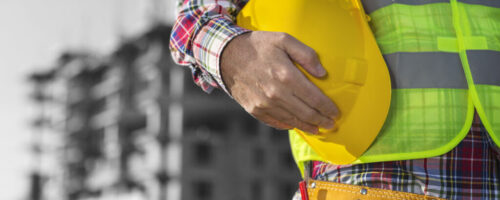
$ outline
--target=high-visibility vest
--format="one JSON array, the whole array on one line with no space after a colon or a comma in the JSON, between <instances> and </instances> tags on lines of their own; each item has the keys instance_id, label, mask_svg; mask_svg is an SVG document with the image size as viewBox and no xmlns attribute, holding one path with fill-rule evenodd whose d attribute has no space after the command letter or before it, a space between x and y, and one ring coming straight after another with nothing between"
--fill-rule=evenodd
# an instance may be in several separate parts
<instances>
[{"instance_id":1,"label":"high-visibility vest","mask_svg":"<svg viewBox=\"0 0 500 200\"><path fill-rule=\"evenodd\" d=\"M390 111L383 128L370 148L353 163L362 163L417 159L442 155L454 148L467 134L471 126L475 108L489 134L496 145L500 147L500 1L490 0L362 0L364 8L371 19L370 25L391 73L392 85L392 95ZM325 161L313 151L298 135L291 131L290 136L292 152L299 167L303 173L303 163L310 160Z\"/></svg>"}]
</instances>

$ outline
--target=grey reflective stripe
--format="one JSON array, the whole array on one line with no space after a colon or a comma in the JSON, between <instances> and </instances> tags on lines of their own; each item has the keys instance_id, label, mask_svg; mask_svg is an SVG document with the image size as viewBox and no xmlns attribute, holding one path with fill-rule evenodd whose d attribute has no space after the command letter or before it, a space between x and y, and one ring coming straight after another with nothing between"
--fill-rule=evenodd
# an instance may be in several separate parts
<instances>
[{"instance_id":1,"label":"grey reflective stripe","mask_svg":"<svg viewBox=\"0 0 500 200\"><path fill-rule=\"evenodd\" d=\"M468 87L460 59L459 55L456 53L434 52L400 52L398 53L386 54L384 57L388 66L391 75L392 87L393 89L414 88L446 88L467 89Z\"/></svg>"},{"instance_id":2,"label":"grey reflective stripe","mask_svg":"<svg viewBox=\"0 0 500 200\"><path fill-rule=\"evenodd\" d=\"M500 86L500 52L496 51L488 50L467 50L467 56L474 81L477 84L482 84L495 85Z\"/></svg>"},{"instance_id":3,"label":"grey reflective stripe","mask_svg":"<svg viewBox=\"0 0 500 200\"><path fill-rule=\"evenodd\" d=\"M492 7L500 8L500 0L457 0L460 2L470 4L482 5Z\"/></svg>"},{"instance_id":4,"label":"grey reflective stripe","mask_svg":"<svg viewBox=\"0 0 500 200\"><path fill-rule=\"evenodd\" d=\"M385 7L394 3L412 5L421 5L433 3L448 3L451 1L449 0L362 0L362 3L364 8L367 13L370 13L380 8ZM492 1L494 0L490 0L488 1Z\"/></svg>"},{"instance_id":5,"label":"grey reflective stripe","mask_svg":"<svg viewBox=\"0 0 500 200\"><path fill-rule=\"evenodd\" d=\"M435 3L448 3L451 1L449 0L362 0L363 6L366 12L370 13L376 10L390 5L394 3L410 5L421 5ZM492 7L500 8L500 0L457 0L460 2L470 4L482 5Z\"/></svg>"}]
</instances>

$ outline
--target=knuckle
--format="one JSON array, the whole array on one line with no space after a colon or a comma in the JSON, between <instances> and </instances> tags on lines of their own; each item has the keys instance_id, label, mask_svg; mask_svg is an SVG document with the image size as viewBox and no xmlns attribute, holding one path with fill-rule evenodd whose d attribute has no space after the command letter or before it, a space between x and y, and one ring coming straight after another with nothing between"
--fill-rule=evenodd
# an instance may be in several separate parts
<instances>
[{"instance_id":1,"label":"knuckle","mask_svg":"<svg viewBox=\"0 0 500 200\"><path fill-rule=\"evenodd\" d=\"M254 106L255 108L255 110L263 112L262 111L269 107L270 102L267 100L260 100L256 102Z\"/></svg>"},{"instance_id":2,"label":"knuckle","mask_svg":"<svg viewBox=\"0 0 500 200\"><path fill-rule=\"evenodd\" d=\"M257 107L253 106L248 108L247 107L247 112L254 116L258 117L259 115L260 117L260 112Z\"/></svg>"},{"instance_id":3,"label":"knuckle","mask_svg":"<svg viewBox=\"0 0 500 200\"><path fill-rule=\"evenodd\" d=\"M264 112L263 113L263 109L262 106L257 103L255 105L251 106L247 109L247 112L256 117L258 117L262 116Z\"/></svg>"},{"instance_id":4,"label":"knuckle","mask_svg":"<svg viewBox=\"0 0 500 200\"><path fill-rule=\"evenodd\" d=\"M282 32L278 32L280 33L277 33L277 36L278 40L284 42L282 41L287 41L289 40L291 36L287 33Z\"/></svg>"},{"instance_id":5,"label":"knuckle","mask_svg":"<svg viewBox=\"0 0 500 200\"><path fill-rule=\"evenodd\" d=\"M278 87L272 86L270 87L265 91L266 97L270 99L271 100L277 100L281 98L281 94L277 88Z\"/></svg>"},{"instance_id":6,"label":"knuckle","mask_svg":"<svg viewBox=\"0 0 500 200\"><path fill-rule=\"evenodd\" d=\"M284 70L280 70L277 75L278 80L283 83L290 83L293 79L293 74L290 70L286 69L282 69Z\"/></svg>"}]
</instances>

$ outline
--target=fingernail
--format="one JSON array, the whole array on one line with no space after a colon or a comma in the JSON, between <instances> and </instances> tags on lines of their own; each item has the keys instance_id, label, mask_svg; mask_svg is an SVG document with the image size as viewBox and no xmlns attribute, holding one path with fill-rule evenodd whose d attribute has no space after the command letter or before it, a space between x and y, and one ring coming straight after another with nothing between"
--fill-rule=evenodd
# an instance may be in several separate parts
<instances>
[{"instance_id":1,"label":"fingernail","mask_svg":"<svg viewBox=\"0 0 500 200\"><path fill-rule=\"evenodd\" d=\"M316 68L317 68L317 72L320 77L321 75L321 77L326 75L326 71L320 63Z\"/></svg>"},{"instance_id":2,"label":"fingernail","mask_svg":"<svg viewBox=\"0 0 500 200\"><path fill-rule=\"evenodd\" d=\"M335 125L333 120L329 120L325 125L323 128L328 130L333 129Z\"/></svg>"},{"instance_id":3,"label":"fingernail","mask_svg":"<svg viewBox=\"0 0 500 200\"><path fill-rule=\"evenodd\" d=\"M335 108L333 112L329 113L328 115L331 119L336 120L340 117L340 113L339 109Z\"/></svg>"}]
</instances>

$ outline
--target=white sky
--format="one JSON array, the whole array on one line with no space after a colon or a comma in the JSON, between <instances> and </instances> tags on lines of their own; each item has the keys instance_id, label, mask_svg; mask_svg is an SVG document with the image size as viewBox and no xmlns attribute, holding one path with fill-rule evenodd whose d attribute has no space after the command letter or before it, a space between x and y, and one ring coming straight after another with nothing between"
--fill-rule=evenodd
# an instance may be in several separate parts
<instances>
[{"instance_id":1,"label":"white sky","mask_svg":"<svg viewBox=\"0 0 500 200\"><path fill-rule=\"evenodd\" d=\"M105 53L110 51L116 44L120 35L128 36L137 34L147 27L152 0L0 0L0 66L2 70L0 74L0 147L0 200L25 199L29 184L28 179L31 159L28 148L31 131L28 125L29 121L36 112L35 107L27 100L30 89L26 76L34 70L49 67L62 50L69 48L83 48L90 49ZM173 8L174 0L163 0L167 8ZM173 18L173 12L167 12L166 17L170 22Z\"/></svg>"}]
</instances>

